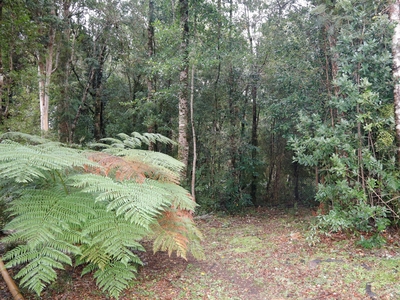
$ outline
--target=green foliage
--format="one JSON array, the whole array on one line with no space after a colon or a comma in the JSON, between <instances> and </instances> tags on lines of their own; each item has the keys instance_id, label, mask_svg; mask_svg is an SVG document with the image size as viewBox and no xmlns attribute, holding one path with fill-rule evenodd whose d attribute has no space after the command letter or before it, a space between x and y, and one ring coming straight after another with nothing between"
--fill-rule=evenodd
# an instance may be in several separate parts
<instances>
[{"instance_id":1,"label":"green foliage","mask_svg":"<svg viewBox=\"0 0 400 300\"><path fill-rule=\"evenodd\" d=\"M372 235L372 237L368 238L364 238L364 236L361 236L361 238L357 243L357 245L362 246L362 247L367 249L378 248L382 247L386 242L385 238L381 235L377 233L377 234Z\"/></svg>"},{"instance_id":2,"label":"green foliage","mask_svg":"<svg viewBox=\"0 0 400 300\"><path fill-rule=\"evenodd\" d=\"M116 148L118 156L106 152L83 151L35 137L14 133L2 136L0 163L0 177L2 184L0 195L3 201L7 200L11 220L3 229L10 233L3 242L19 245L5 254L4 258L7 262L7 268L19 265L23 267L15 277L21 279L21 285L33 290L38 294L57 277L56 269L62 269L65 264L72 265L72 256L78 264L86 264L83 274L94 271L97 285L112 296L118 298L123 289L129 285L141 263L136 251L145 251L140 242L146 236L154 236L154 251L176 251L178 256L186 258L187 251L191 251L195 257L202 258L203 254L200 245L201 234L194 225L192 215L196 205L187 191L177 185L180 164L170 158L163 162L164 155L155 153L146 156L144 150ZM11 138L22 140L19 144Z\"/></svg>"},{"instance_id":3,"label":"green foliage","mask_svg":"<svg viewBox=\"0 0 400 300\"><path fill-rule=\"evenodd\" d=\"M339 69L333 80L335 92L324 100L327 104L327 111L300 111L300 123L296 126L299 135L290 139L290 144L295 153L294 160L305 166L316 168L320 179L316 199L325 204L331 209L329 213L319 217L319 226L326 231L356 230L379 233L393 222L398 222L400 207L396 201L400 184L400 173L395 167L395 156L396 150L392 98L391 59L390 48L392 33L392 27L386 15L379 13L384 7L376 1L367 2L347 1L338 1L334 10L329 11L325 6L326 12L335 21L336 31L327 34L336 34L336 44L332 47L331 60Z\"/></svg>"},{"instance_id":4,"label":"green foliage","mask_svg":"<svg viewBox=\"0 0 400 300\"><path fill-rule=\"evenodd\" d=\"M94 275L95 280L96 278L96 283L103 291L107 291L112 297L118 298L122 291L128 286L132 284L132 280L135 278L135 274L138 270L133 266L126 265L120 262L115 263L107 266L102 270L97 270Z\"/></svg>"}]
</instances>

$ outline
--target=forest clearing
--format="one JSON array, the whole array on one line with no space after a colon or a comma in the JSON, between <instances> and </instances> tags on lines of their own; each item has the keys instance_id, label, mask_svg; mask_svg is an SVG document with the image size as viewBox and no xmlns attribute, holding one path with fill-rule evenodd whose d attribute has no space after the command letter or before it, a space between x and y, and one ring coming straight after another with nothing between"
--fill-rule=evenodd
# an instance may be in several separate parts
<instances>
[{"instance_id":1,"label":"forest clearing","mask_svg":"<svg viewBox=\"0 0 400 300\"><path fill-rule=\"evenodd\" d=\"M333 234L329 237L321 236L321 241L310 247L307 238L307 229L311 221L312 217L309 209L263 209L248 211L244 214L235 216L210 215L195 221L204 234L204 240L202 244L206 253L206 260L200 261L189 257L188 261L160 252L153 256L151 247L146 247L148 251L140 255L145 265L139 272L131 287L123 291L120 300L149 299L172 300L179 299L213 299L217 300L230 299L264 299L268 300L289 299L400 299L400 249L398 234L387 233L388 241L382 248L369 250L356 245L357 238L343 234ZM110 299L96 286L90 274L80 277L80 273L70 268L59 274L59 279L42 294L42 300L95 300ZM11 300L2 280L0 299ZM31 294L25 294L26 299L39 299Z\"/></svg>"}]
</instances>

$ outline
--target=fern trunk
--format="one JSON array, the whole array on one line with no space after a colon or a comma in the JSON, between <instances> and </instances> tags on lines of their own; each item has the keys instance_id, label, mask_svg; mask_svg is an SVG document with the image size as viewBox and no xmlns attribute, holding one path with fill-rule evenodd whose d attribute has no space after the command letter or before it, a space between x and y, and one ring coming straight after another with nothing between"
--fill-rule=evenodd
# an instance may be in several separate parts
<instances>
[{"instance_id":1,"label":"fern trunk","mask_svg":"<svg viewBox=\"0 0 400 300\"><path fill-rule=\"evenodd\" d=\"M24 300L23 296L21 295L17 286L14 281L9 274L1 258L0 259L0 266L1 274L3 278L6 283L9 290L15 300Z\"/></svg>"}]
</instances>

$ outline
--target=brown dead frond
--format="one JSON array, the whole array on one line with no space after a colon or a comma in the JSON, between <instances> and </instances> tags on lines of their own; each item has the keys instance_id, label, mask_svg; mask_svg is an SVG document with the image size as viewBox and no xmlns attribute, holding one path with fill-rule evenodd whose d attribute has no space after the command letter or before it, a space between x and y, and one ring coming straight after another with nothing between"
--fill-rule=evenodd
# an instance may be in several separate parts
<instances>
[{"instance_id":1,"label":"brown dead frond","mask_svg":"<svg viewBox=\"0 0 400 300\"><path fill-rule=\"evenodd\" d=\"M87 154L87 158L99 164L101 167L86 167L86 172L94 174L99 174L110 177L114 177L115 179L120 181L129 180L135 180L138 182L143 182L146 178L150 178L154 180L171 182L174 183L178 183L178 178L170 172L165 172L156 166L151 166L148 162L144 162L130 158L117 156L101 152L92 152Z\"/></svg>"},{"instance_id":2,"label":"brown dead frond","mask_svg":"<svg viewBox=\"0 0 400 300\"><path fill-rule=\"evenodd\" d=\"M134 161L126 160L125 158L112 155L105 153L95 152L97 153L90 153L87 158L99 164L102 167L96 167L88 168L87 172L95 174L101 174L106 176L113 177L119 181L128 180L135 180L138 182L143 182L148 176L152 172L154 172L151 167L143 163L138 161Z\"/></svg>"}]
</instances>

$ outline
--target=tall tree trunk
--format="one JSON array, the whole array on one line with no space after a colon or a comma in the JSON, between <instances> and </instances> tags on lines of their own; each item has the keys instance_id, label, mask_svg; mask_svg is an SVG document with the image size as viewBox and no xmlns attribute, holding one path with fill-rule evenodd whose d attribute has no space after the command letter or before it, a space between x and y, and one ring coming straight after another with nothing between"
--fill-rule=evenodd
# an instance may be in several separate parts
<instances>
[{"instance_id":1,"label":"tall tree trunk","mask_svg":"<svg viewBox=\"0 0 400 300\"><path fill-rule=\"evenodd\" d=\"M49 113L50 91L51 75L55 70L57 66L57 59L55 68L53 70L53 61L54 51L56 46L55 44L56 30L53 24L49 24L48 40L46 47L45 46L46 52L45 54L39 53L38 56L39 85L40 116L41 124L41 129L44 133L48 132L49 128ZM55 8L53 7L50 14L54 17L56 15Z\"/></svg>"},{"instance_id":2,"label":"tall tree trunk","mask_svg":"<svg viewBox=\"0 0 400 300\"><path fill-rule=\"evenodd\" d=\"M196 133L194 123L194 83L195 67L193 64L192 68L191 77L191 83L190 104L190 109L191 127L192 131L193 149L192 171L191 190L191 192L193 200L196 201L195 193L196 171L197 152Z\"/></svg>"},{"instance_id":3,"label":"tall tree trunk","mask_svg":"<svg viewBox=\"0 0 400 300\"><path fill-rule=\"evenodd\" d=\"M257 78L253 78L253 82L251 91L252 103L252 130L251 139L252 151L251 155L253 168L252 177L250 188L251 188L250 193L253 205L254 203L255 205L257 201L256 197L257 193L257 179L258 179L256 167L258 140L258 120L257 97ZM258 73L253 75L258 77Z\"/></svg>"},{"instance_id":4,"label":"tall tree trunk","mask_svg":"<svg viewBox=\"0 0 400 300\"><path fill-rule=\"evenodd\" d=\"M98 66L95 70L93 81L93 85L92 86L95 93L91 95L95 98L95 104L94 127L94 136L95 140L99 140L103 137L104 133L103 120L103 103L102 98L103 76L103 71L106 58L107 54L107 47L104 43L100 51L98 58Z\"/></svg>"},{"instance_id":5,"label":"tall tree trunk","mask_svg":"<svg viewBox=\"0 0 400 300\"><path fill-rule=\"evenodd\" d=\"M258 137L258 120L257 97L257 88L259 73L258 68L254 65L252 66L251 83L251 89L252 111L252 122L251 139L250 143L252 147L251 156L252 164L253 168L251 177L250 190L250 194L252 202L255 205L257 201L256 197L257 191L257 175L255 167L257 165L256 161L257 157ZM250 20L250 13L248 8L246 8L246 23L248 38L250 49L250 55L254 56L253 43L253 38L251 33Z\"/></svg>"},{"instance_id":6,"label":"tall tree trunk","mask_svg":"<svg viewBox=\"0 0 400 300\"><path fill-rule=\"evenodd\" d=\"M395 24L392 47L393 61L393 76L395 84L394 89L394 106L395 120L397 143L397 162L400 166L400 1L396 0L391 6L390 13L390 17L391 21Z\"/></svg>"},{"instance_id":7,"label":"tall tree trunk","mask_svg":"<svg viewBox=\"0 0 400 300\"><path fill-rule=\"evenodd\" d=\"M89 94L89 90L94 77L95 72L96 71L92 68L89 73L89 77L83 92L80 105L79 106L73 121L72 120L71 127L69 133L69 141L72 143L74 140L76 127L77 125L83 109L86 104L87 98Z\"/></svg>"},{"instance_id":8,"label":"tall tree trunk","mask_svg":"<svg viewBox=\"0 0 400 300\"><path fill-rule=\"evenodd\" d=\"M149 22L147 30L148 34L147 43L148 59L151 61L154 54L154 24L153 26L154 20L154 0L149 0L149 14L148 19L149 17ZM154 87L153 84L153 76L151 70L147 75L146 82L147 80L147 98L148 102L152 102L153 100ZM155 132L155 128L156 124L154 124L151 114L149 122L151 122L147 126L147 132L151 133ZM155 151L155 143L150 142L148 147L150 151ZM150 114L154 113L151 110L149 113Z\"/></svg>"},{"instance_id":9,"label":"tall tree trunk","mask_svg":"<svg viewBox=\"0 0 400 300\"><path fill-rule=\"evenodd\" d=\"M180 48L182 64L181 67L179 80L180 86L178 95L179 101L178 135L178 158L185 166L183 173L183 178L185 178L187 171L189 151L188 138L187 140L188 118L188 69L189 71L188 56L189 28L188 19L189 9L188 4L188 0L179 0L180 19L181 35L181 43Z\"/></svg>"},{"instance_id":10,"label":"tall tree trunk","mask_svg":"<svg viewBox=\"0 0 400 300\"><path fill-rule=\"evenodd\" d=\"M66 142L73 143L69 140L70 132L70 118L67 117L67 114L70 109L70 91L69 78L71 74L71 65L73 58L74 54L75 34L72 35L72 42L71 39L71 28L70 21L72 14L70 9L71 7L71 0L65 0L63 3L63 9L62 13L63 17L63 25L64 27L61 44L62 42L60 62L61 75L63 78L63 87L61 90L61 97L60 101L57 106L58 114L58 126L59 138L61 142Z\"/></svg>"}]
</instances>

